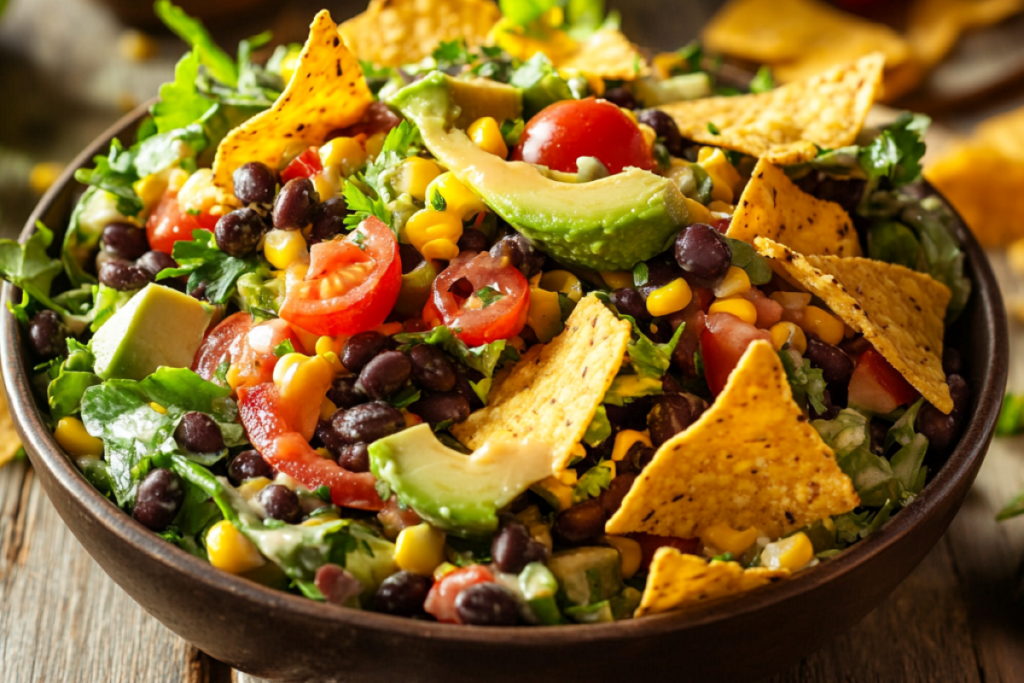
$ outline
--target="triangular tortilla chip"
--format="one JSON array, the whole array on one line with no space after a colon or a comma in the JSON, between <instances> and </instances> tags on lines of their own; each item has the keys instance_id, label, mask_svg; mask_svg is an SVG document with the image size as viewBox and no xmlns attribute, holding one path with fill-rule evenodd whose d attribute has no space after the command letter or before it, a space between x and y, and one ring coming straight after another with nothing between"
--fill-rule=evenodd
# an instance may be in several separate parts
<instances>
[{"instance_id":1,"label":"triangular tortilla chip","mask_svg":"<svg viewBox=\"0 0 1024 683\"><path fill-rule=\"evenodd\" d=\"M301 52L295 72L285 90L269 110L262 112L231 131L219 144L213 168L215 185L227 191L233 191L232 175L235 169L248 162L258 161L276 169L289 150L301 151L306 146L322 143L330 131L357 123L373 99L357 59L345 48L328 11L319 12L312 23L309 36Z\"/></svg>"},{"instance_id":2,"label":"triangular tortilla chip","mask_svg":"<svg viewBox=\"0 0 1024 683\"><path fill-rule=\"evenodd\" d=\"M5 392L0 391L0 468L13 460L15 455L21 447L20 439L14 426L12 418L10 414ZM3 382L2 377L0 377L0 382Z\"/></svg>"},{"instance_id":3,"label":"triangular tortilla chip","mask_svg":"<svg viewBox=\"0 0 1024 683\"><path fill-rule=\"evenodd\" d=\"M844 257L861 255L860 243L851 218L839 204L817 198L804 192L792 182L781 168L762 159L758 161L749 181L741 196L726 235L752 244L755 237L768 237L803 254L835 255Z\"/></svg>"},{"instance_id":4,"label":"triangular tortilla chip","mask_svg":"<svg viewBox=\"0 0 1024 683\"><path fill-rule=\"evenodd\" d=\"M732 373L724 390L695 423L662 445L635 483L605 528L610 535L641 531L665 536L692 537L711 524L723 523L737 529L755 527L772 539L829 516L846 512L860 504L851 481L836 463L834 455L793 400L791 388L777 353L768 341L758 340L751 344Z\"/></svg>"},{"instance_id":5,"label":"triangular tortilla chip","mask_svg":"<svg viewBox=\"0 0 1024 683\"><path fill-rule=\"evenodd\" d=\"M902 266L864 258L840 258L833 256L803 256L771 239L755 238L755 249L781 266L789 277L820 299L849 326L862 334L905 379L939 410L948 415L953 405L942 367L942 356L945 313L952 294L947 287L927 275Z\"/></svg>"},{"instance_id":6,"label":"triangular tortilla chip","mask_svg":"<svg viewBox=\"0 0 1024 683\"><path fill-rule=\"evenodd\" d=\"M636 47L618 29L604 29L596 32L579 46L578 50L556 64L559 68L574 69L582 73L605 79L630 81L649 73L649 66Z\"/></svg>"},{"instance_id":7,"label":"triangular tortilla chip","mask_svg":"<svg viewBox=\"0 0 1024 683\"><path fill-rule=\"evenodd\" d=\"M948 54L964 31L997 23L1020 11L1024 5L1020 0L915 0L909 8L906 34L916 59L927 67L934 66Z\"/></svg>"},{"instance_id":8,"label":"triangular tortilla chip","mask_svg":"<svg viewBox=\"0 0 1024 683\"><path fill-rule=\"evenodd\" d=\"M765 157L779 165L786 165L808 160L817 155L818 148L837 148L852 144L863 125L865 117L874 100L880 84L884 59L880 52L801 81L793 82L766 93L727 97L715 97L674 103L660 107L675 120L683 137L704 144L735 150L756 157Z\"/></svg>"},{"instance_id":9,"label":"triangular tortilla chip","mask_svg":"<svg viewBox=\"0 0 1024 683\"><path fill-rule=\"evenodd\" d=\"M631 333L630 323L619 320L596 296L590 295L581 300L566 322L566 329L549 344L531 348L503 381L492 389L487 407L471 415L468 420L453 427L451 432L466 445L475 450L492 439L529 439L551 444L560 470L568 464L573 448L580 442L622 363Z\"/></svg>"},{"instance_id":10,"label":"triangular tortilla chip","mask_svg":"<svg viewBox=\"0 0 1024 683\"><path fill-rule=\"evenodd\" d=\"M760 567L745 569L735 562L708 561L700 557L681 553L676 548L662 547L656 551L650 567L650 572L640 605L634 615L638 617L695 606L751 590L788 577L791 572L786 569L770 569Z\"/></svg>"}]
</instances>

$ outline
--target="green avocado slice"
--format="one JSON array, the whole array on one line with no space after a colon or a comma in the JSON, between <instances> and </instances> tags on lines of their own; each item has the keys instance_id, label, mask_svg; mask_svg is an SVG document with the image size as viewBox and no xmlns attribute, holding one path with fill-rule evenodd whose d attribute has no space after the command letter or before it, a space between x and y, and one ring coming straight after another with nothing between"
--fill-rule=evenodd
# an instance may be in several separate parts
<instances>
[{"instance_id":1,"label":"green avocado slice","mask_svg":"<svg viewBox=\"0 0 1024 683\"><path fill-rule=\"evenodd\" d=\"M684 197L671 180L633 167L619 174L586 183L564 183L545 177L535 166L522 162L508 162L477 147L462 130L453 127L462 112L452 96L453 80L442 72L435 72L393 94L387 102L418 127L425 145L435 158L485 201L486 205L548 254L567 264L604 271L626 269L665 250L689 218Z\"/></svg>"}]
</instances>

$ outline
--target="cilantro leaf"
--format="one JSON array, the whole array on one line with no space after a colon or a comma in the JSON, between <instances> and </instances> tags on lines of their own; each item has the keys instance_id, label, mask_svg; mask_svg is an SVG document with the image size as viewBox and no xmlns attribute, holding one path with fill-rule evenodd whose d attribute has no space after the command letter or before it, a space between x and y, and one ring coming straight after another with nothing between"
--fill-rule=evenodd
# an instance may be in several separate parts
<instances>
[{"instance_id":1,"label":"cilantro leaf","mask_svg":"<svg viewBox=\"0 0 1024 683\"><path fill-rule=\"evenodd\" d=\"M812 368L809 359L801 358L802 362L798 365L795 360L800 357L787 349L783 349L778 352L792 390L794 401L803 408L808 402L818 414L826 413L827 408L824 399L825 383L822 369Z\"/></svg>"},{"instance_id":2,"label":"cilantro leaf","mask_svg":"<svg viewBox=\"0 0 1024 683\"><path fill-rule=\"evenodd\" d=\"M295 349L292 343L289 339L286 339L273 348L273 353L275 357L280 358L290 353L295 353Z\"/></svg>"},{"instance_id":3,"label":"cilantro leaf","mask_svg":"<svg viewBox=\"0 0 1024 683\"><path fill-rule=\"evenodd\" d=\"M888 178L893 186L898 187L917 180L921 174L922 167L920 162L925 152L924 133L930 123L928 116L904 112L891 124L883 128L875 139L868 145L860 150L858 161L869 179Z\"/></svg>"},{"instance_id":4,"label":"cilantro leaf","mask_svg":"<svg viewBox=\"0 0 1024 683\"><path fill-rule=\"evenodd\" d=\"M442 41L432 54L432 56L436 63L436 69L445 71L457 66L462 66L469 63L471 56L464 39L456 39L448 41Z\"/></svg>"},{"instance_id":5,"label":"cilantro leaf","mask_svg":"<svg viewBox=\"0 0 1024 683\"><path fill-rule=\"evenodd\" d=\"M447 202L441 193L435 190L429 198L431 208L435 211L442 212L446 210L447 206Z\"/></svg>"},{"instance_id":6,"label":"cilantro leaf","mask_svg":"<svg viewBox=\"0 0 1024 683\"><path fill-rule=\"evenodd\" d=\"M343 196L351 213L344 218L344 225L353 228L363 221L371 217L376 217L386 224L391 225L391 214L384 204L383 200L379 198L372 199L368 196L351 180L346 180L343 189Z\"/></svg>"},{"instance_id":7,"label":"cilantro leaf","mask_svg":"<svg viewBox=\"0 0 1024 683\"><path fill-rule=\"evenodd\" d=\"M151 111L157 126L158 132L162 133L185 127L199 120L215 105L213 101L199 94L195 84L199 74L200 59L195 51L184 54L175 67L174 80L163 84L159 90L159 101L152 106Z\"/></svg>"},{"instance_id":8,"label":"cilantro leaf","mask_svg":"<svg viewBox=\"0 0 1024 683\"><path fill-rule=\"evenodd\" d=\"M397 334L392 337L406 351L416 345L424 343L440 347L447 353L468 367L482 373L487 378L491 378L497 368L507 362L515 362L520 358L514 348L507 346L506 340L497 340L488 344L474 347L469 347L456 336L456 332L443 325L426 332Z\"/></svg>"},{"instance_id":9,"label":"cilantro leaf","mask_svg":"<svg viewBox=\"0 0 1024 683\"><path fill-rule=\"evenodd\" d=\"M713 122L708 122L707 127L709 133L716 136L721 134L720 130Z\"/></svg>"},{"instance_id":10,"label":"cilantro leaf","mask_svg":"<svg viewBox=\"0 0 1024 683\"><path fill-rule=\"evenodd\" d=\"M485 286L474 293L480 300L482 304L482 308L486 308L491 305L504 298L506 295L490 286Z\"/></svg>"},{"instance_id":11,"label":"cilantro leaf","mask_svg":"<svg viewBox=\"0 0 1024 683\"><path fill-rule=\"evenodd\" d=\"M601 492L609 487L612 479L612 464L608 460L604 460L589 469L581 475L573 489L573 502L576 503L599 496Z\"/></svg>"},{"instance_id":12,"label":"cilantro leaf","mask_svg":"<svg viewBox=\"0 0 1024 683\"><path fill-rule=\"evenodd\" d=\"M627 345L627 355L638 375L659 378L667 372L671 364L671 357L685 327L685 323L679 325L669 342L662 344L654 343L643 333L635 320L631 316L619 314L619 317L630 322L637 337Z\"/></svg>"},{"instance_id":13,"label":"cilantro leaf","mask_svg":"<svg viewBox=\"0 0 1024 683\"><path fill-rule=\"evenodd\" d=\"M719 235L719 239L723 240L731 249L731 265L740 268L746 272L751 284L756 286L766 284L771 280L773 271L767 259L759 254L751 245L743 241Z\"/></svg>"},{"instance_id":14,"label":"cilantro leaf","mask_svg":"<svg viewBox=\"0 0 1024 683\"><path fill-rule=\"evenodd\" d=\"M172 256L179 264L178 268L162 270L157 276L157 281L182 275L189 275L188 288L191 291L206 282L206 295L212 303L226 303L235 291L236 284L241 276L247 273L269 274L256 256L241 258L228 255L218 249L213 233L206 230L193 230L192 240L182 240L175 243Z\"/></svg>"},{"instance_id":15,"label":"cilantro leaf","mask_svg":"<svg viewBox=\"0 0 1024 683\"><path fill-rule=\"evenodd\" d=\"M525 122L521 117L513 120L509 119L505 120L501 125L500 130L504 141L509 148L516 146L519 142L525 127Z\"/></svg>"}]
</instances>

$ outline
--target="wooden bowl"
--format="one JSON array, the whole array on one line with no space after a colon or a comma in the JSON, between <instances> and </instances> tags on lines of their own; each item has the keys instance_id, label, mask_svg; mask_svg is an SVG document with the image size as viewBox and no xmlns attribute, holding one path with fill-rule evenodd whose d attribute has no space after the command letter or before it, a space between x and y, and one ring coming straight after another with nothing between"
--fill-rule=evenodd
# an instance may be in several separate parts
<instances>
[{"instance_id":1,"label":"wooden bowl","mask_svg":"<svg viewBox=\"0 0 1024 683\"><path fill-rule=\"evenodd\" d=\"M997 284L983 252L959 218L955 228L967 254L966 269L975 284L970 306L948 335L963 351L973 398L969 422L958 446L945 462L929 461L934 475L919 497L879 530L841 555L791 580L768 586L734 600L691 611L609 624L519 628L466 627L403 619L328 605L270 589L220 571L152 534L98 493L63 453L47 429L32 397L24 339L13 316L5 312L0 333L3 372L12 415L41 483L67 525L90 554L121 587L167 627L208 654L246 672L281 681L422 681L465 682L677 680L759 678L789 665L849 628L882 601L923 559L951 523L978 471L996 425L1007 377L1007 335L1004 309ZM115 125L84 151L43 199L27 223L22 238L30 235L38 219L61 234L80 188L73 179L73 172L107 149L112 136L126 139L145 112L144 106ZM3 295L9 301L14 289L5 284Z\"/></svg>"}]
</instances>

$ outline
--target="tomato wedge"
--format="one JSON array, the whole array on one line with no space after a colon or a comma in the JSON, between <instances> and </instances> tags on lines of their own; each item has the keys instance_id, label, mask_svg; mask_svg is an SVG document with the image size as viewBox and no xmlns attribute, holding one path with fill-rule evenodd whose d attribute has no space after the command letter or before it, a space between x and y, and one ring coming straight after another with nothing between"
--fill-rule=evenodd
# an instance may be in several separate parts
<instances>
[{"instance_id":1,"label":"tomato wedge","mask_svg":"<svg viewBox=\"0 0 1024 683\"><path fill-rule=\"evenodd\" d=\"M700 345L705 371L705 378L712 393L717 396L724 388L732 371L736 366L749 344L758 339L772 341L768 331L759 329L728 313L714 313L706 317L706 328L701 332Z\"/></svg>"},{"instance_id":2,"label":"tomato wedge","mask_svg":"<svg viewBox=\"0 0 1024 683\"><path fill-rule=\"evenodd\" d=\"M919 394L895 368L875 349L871 346L857 357L855 367L849 383L849 402L877 414L888 414L900 406L910 404L917 400Z\"/></svg>"},{"instance_id":3,"label":"tomato wedge","mask_svg":"<svg viewBox=\"0 0 1024 683\"><path fill-rule=\"evenodd\" d=\"M280 311L281 318L313 334L335 336L343 334L349 335L373 329L383 323L395 304L401 285L401 265L398 244L391 230L377 218L372 217L362 222L347 238L318 243L312 247L310 267L304 281L295 285L288 291Z\"/></svg>"},{"instance_id":4,"label":"tomato wedge","mask_svg":"<svg viewBox=\"0 0 1024 683\"><path fill-rule=\"evenodd\" d=\"M147 238L152 249L170 254L176 241L191 240L193 230L204 229L213 232L219 218L206 213L192 215L182 210L177 200L177 191L167 191L151 213L146 224Z\"/></svg>"},{"instance_id":5,"label":"tomato wedge","mask_svg":"<svg viewBox=\"0 0 1024 683\"><path fill-rule=\"evenodd\" d=\"M232 360L231 347L235 340L248 333L252 326L252 318L248 313L240 311L223 320L211 331L207 335L202 344L196 353L191 369L208 381L212 380L221 364Z\"/></svg>"},{"instance_id":6,"label":"tomato wedge","mask_svg":"<svg viewBox=\"0 0 1024 683\"><path fill-rule=\"evenodd\" d=\"M469 346L477 346L501 339L508 339L520 333L525 325L530 298L528 281L519 270L486 252L470 252L458 256L434 280L431 297L424 311L424 319L440 318L449 328L461 330L456 335Z\"/></svg>"},{"instance_id":7,"label":"tomato wedge","mask_svg":"<svg viewBox=\"0 0 1024 683\"><path fill-rule=\"evenodd\" d=\"M289 163L281 174L281 184L287 183L290 180L297 178L310 178L323 170L322 164L317 147L310 147Z\"/></svg>"},{"instance_id":8,"label":"tomato wedge","mask_svg":"<svg viewBox=\"0 0 1024 683\"><path fill-rule=\"evenodd\" d=\"M236 366L232 386L246 385L251 386L272 380L274 368L278 359L274 352L275 347L286 341L290 342L295 350L302 352L304 348L295 332L285 320L273 319L252 327L242 335L237 336L229 348L231 363Z\"/></svg>"}]
</instances>

